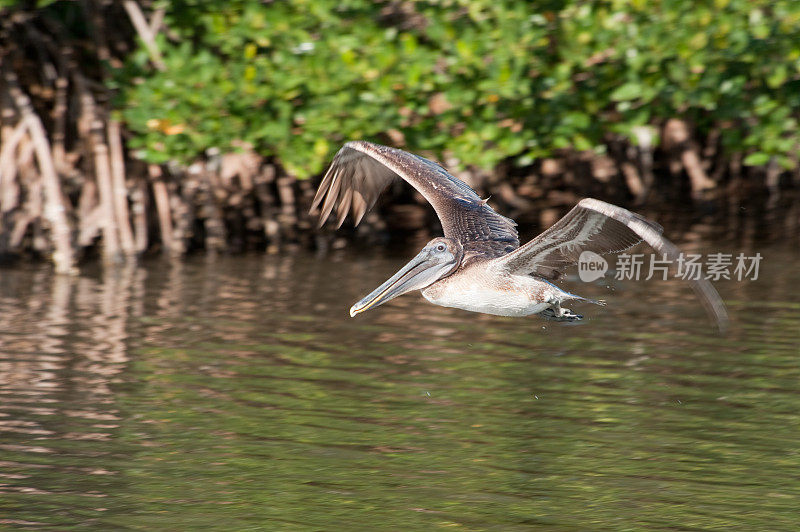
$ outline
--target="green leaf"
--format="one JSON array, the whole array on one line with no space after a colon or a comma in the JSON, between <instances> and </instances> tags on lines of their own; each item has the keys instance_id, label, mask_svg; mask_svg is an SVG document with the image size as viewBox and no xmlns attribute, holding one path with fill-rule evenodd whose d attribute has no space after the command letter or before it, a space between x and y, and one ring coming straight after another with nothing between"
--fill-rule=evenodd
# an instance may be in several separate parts
<instances>
[{"instance_id":1,"label":"green leaf","mask_svg":"<svg viewBox=\"0 0 800 532\"><path fill-rule=\"evenodd\" d=\"M762 166L768 163L770 158L768 154L761 152L756 152L749 155L744 159L743 163L748 166Z\"/></svg>"},{"instance_id":2,"label":"green leaf","mask_svg":"<svg viewBox=\"0 0 800 532\"><path fill-rule=\"evenodd\" d=\"M611 93L610 98L613 101L625 101L634 100L642 96L642 86L637 83L625 83L617 88Z\"/></svg>"}]
</instances>

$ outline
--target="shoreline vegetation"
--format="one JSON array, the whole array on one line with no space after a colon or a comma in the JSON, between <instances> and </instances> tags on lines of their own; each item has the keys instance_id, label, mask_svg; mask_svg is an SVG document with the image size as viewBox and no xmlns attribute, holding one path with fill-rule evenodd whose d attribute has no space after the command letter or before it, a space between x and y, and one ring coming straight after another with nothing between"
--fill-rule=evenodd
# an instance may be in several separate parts
<instances>
[{"instance_id":1,"label":"shoreline vegetation","mask_svg":"<svg viewBox=\"0 0 800 532\"><path fill-rule=\"evenodd\" d=\"M0 2L0 260L50 259L60 273L74 272L78 264L98 257L108 265L135 261L142 255L162 252L176 258L190 252L279 251L289 245L328 247L337 237L316 230L316 219L306 213L321 173L344 141L360 137L435 158L491 201L497 210L526 224L548 226L582 197L591 196L644 211L685 204L714 215L741 216L741 205L761 214L778 212L796 236L799 224L795 196L800 184L800 6L787 2L719 1L716 7L676 13L663 6L586 7L568 0L560 11L536 11L526 2L444 2L441 7L410 1L320 2L312 14L296 2L171 2L148 1ZM355 233L371 240L390 230L435 227L435 218L412 191L397 187L390 202L371 213ZM657 44L669 27L675 27L674 41Z\"/></svg>"}]
</instances>

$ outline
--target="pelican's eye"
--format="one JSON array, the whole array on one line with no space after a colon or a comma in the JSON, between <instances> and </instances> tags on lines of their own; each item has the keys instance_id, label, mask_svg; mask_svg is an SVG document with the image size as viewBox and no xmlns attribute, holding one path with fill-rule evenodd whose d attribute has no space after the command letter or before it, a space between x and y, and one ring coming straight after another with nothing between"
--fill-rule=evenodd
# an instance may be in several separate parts
<instances>
[{"instance_id":1,"label":"pelican's eye","mask_svg":"<svg viewBox=\"0 0 800 532\"><path fill-rule=\"evenodd\" d=\"M435 249L439 252L443 252L447 249L445 244L441 243L437 245Z\"/></svg>"}]
</instances>

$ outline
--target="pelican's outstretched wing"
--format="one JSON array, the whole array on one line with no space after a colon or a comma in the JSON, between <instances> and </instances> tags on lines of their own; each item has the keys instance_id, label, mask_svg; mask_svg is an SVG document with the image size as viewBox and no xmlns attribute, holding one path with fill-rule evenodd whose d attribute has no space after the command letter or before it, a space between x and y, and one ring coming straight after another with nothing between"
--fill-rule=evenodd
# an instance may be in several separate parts
<instances>
[{"instance_id":1,"label":"pelican's outstretched wing","mask_svg":"<svg viewBox=\"0 0 800 532\"><path fill-rule=\"evenodd\" d=\"M625 209L595 199L587 198L582 200L567 214L542 233L515 251L494 261L498 265L511 272L518 274L532 274L549 279L558 279L567 267L577 264L580 254L584 251L591 251L600 254L615 253L627 249L644 240L651 244L657 252L666 240L661 235L663 230L659 225Z\"/></svg>"},{"instance_id":2,"label":"pelican's outstretched wing","mask_svg":"<svg viewBox=\"0 0 800 532\"><path fill-rule=\"evenodd\" d=\"M587 198L580 201L571 211L541 234L523 246L508 254L493 260L493 266L515 274L531 274L551 279L557 279L568 266L577 264L581 253L587 251L603 254L623 251L642 241L647 242L659 256L675 264L680 254L679 249L662 235L663 228L657 224L625 209L596 199ZM727 327L728 317L725 306L717 292L706 279L689 281L704 306L716 321L721 331Z\"/></svg>"},{"instance_id":3,"label":"pelican's outstretched wing","mask_svg":"<svg viewBox=\"0 0 800 532\"><path fill-rule=\"evenodd\" d=\"M400 177L409 183L427 199L438 215L446 237L460 241L464 245L470 243L481 242L502 244L503 248L514 249L520 246L515 222L495 212L466 184L448 173L441 165L405 151L363 141L353 141L346 144L337 153L316 194L311 209L312 213L321 205L320 226L336 207L338 226L342 224L348 212L352 210L356 226L368 210L373 206L380 194L393 179Z\"/></svg>"}]
</instances>

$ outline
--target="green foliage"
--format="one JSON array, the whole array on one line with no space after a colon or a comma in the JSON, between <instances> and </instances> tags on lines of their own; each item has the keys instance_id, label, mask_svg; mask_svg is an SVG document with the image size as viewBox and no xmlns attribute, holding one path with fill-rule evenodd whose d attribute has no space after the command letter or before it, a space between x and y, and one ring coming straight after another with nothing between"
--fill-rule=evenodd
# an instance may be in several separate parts
<instances>
[{"instance_id":1,"label":"green foliage","mask_svg":"<svg viewBox=\"0 0 800 532\"><path fill-rule=\"evenodd\" d=\"M460 160L488 167L510 156L522 165L563 148L602 150L607 133L632 136L632 128L677 117L691 121L700 135L720 127L727 150L751 153L746 162L758 165L772 157L788 168L798 150L798 116L800 108L800 3L793 0L719 0L689 3L670 0L584 1L466 0L379 2L372 0L283 0L278 2L183 0L163 3L172 38L158 41L168 69L160 73L149 67L146 51L138 50L115 78L122 90L119 104L129 127L139 134L132 142L146 160L187 162L211 146L227 150L246 142L264 155L275 156L290 172L301 177L317 173L345 140L360 138L387 141L386 132L403 133L409 149L451 152Z\"/></svg>"},{"instance_id":2,"label":"green foliage","mask_svg":"<svg viewBox=\"0 0 800 532\"><path fill-rule=\"evenodd\" d=\"M45 8L59 1L60 0L0 0L0 9L10 8L11 9L27 9L31 10L39 8ZM0 15L4 15L4 13L0 13Z\"/></svg>"}]
</instances>

